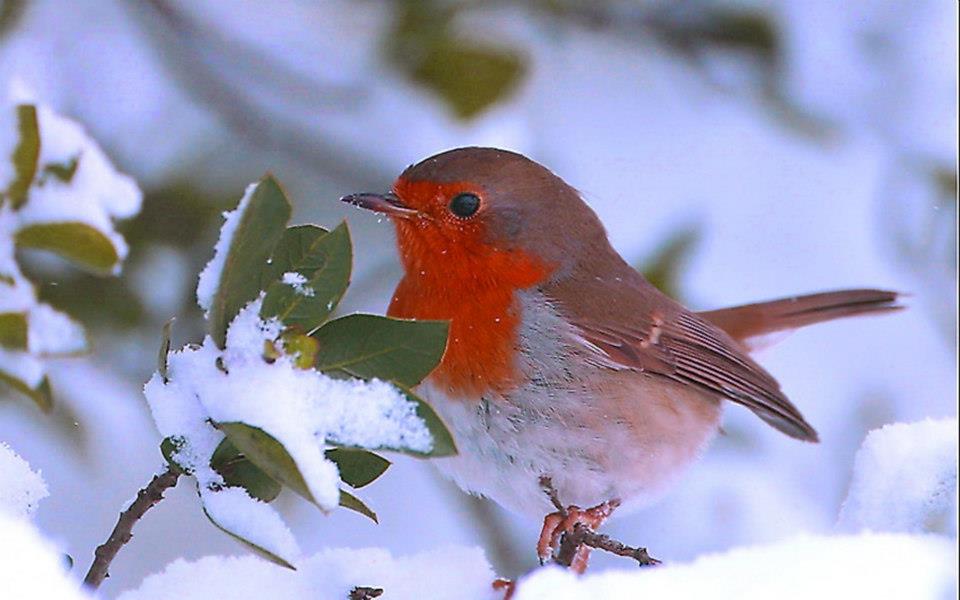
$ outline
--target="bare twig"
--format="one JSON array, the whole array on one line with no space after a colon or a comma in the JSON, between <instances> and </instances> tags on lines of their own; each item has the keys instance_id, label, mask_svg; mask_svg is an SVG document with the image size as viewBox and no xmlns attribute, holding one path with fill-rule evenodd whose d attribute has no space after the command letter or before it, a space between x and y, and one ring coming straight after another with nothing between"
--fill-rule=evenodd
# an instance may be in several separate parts
<instances>
[{"instance_id":1,"label":"bare twig","mask_svg":"<svg viewBox=\"0 0 960 600\"><path fill-rule=\"evenodd\" d=\"M650 556L646 548L628 546L605 535L593 531L581 523L577 523L572 530L563 534L558 552L555 560L559 564L569 567L572 563L579 548L583 546L605 551L623 557L631 558L637 562L640 567L659 565L661 561Z\"/></svg>"},{"instance_id":2,"label":"bare twig","mask_svg":"<svg viewBox=\"0 0 960 600\"><path fill-rule=\"evenodd\" d=\"M348 598L350 600L371 600L379 597L383 594L383 590L384 589L360 586L356 586L351 591Z\"/></svg>"},{"instance_id":3,"label":"bare twig","mask_svg":"<svg viewBox=\"0 0 960 600\"><path fill-rule=\"evenodd\" d=\"M605 551L616 555L634 559L641 566L651 566L660 564L660 561L650 556L645 548L628 546L605 535L597 533L585 524L579 522L574 524L572 530L566 531L562 536L554 559L556 563L569 568L576 558L578 550L583 546ZM557 492L550 477L542 476L539 481L541 487L561 516L566 517L569 511L560 500ZM617 507L620 502L610 503L610 510Z\"/></svg>"},{"instance_id":4,"label":"bare twig","mask_svg":"<svg viewBox=\"0 0 960 600\"><path fill-rule=\"evenodd\" d=\"M155 475L148 485L139 491L136 498L127 509L121 512L117 523L106 542L98 547L95 552L95 558L84 580L84 585L91 589L97 589L102 582L108 575L109 566L119 551L132 537L132 528L146 512L162 500L164 492L175 486L182 472L171 465L165 472Z\"/></svg>"}]
</instances>

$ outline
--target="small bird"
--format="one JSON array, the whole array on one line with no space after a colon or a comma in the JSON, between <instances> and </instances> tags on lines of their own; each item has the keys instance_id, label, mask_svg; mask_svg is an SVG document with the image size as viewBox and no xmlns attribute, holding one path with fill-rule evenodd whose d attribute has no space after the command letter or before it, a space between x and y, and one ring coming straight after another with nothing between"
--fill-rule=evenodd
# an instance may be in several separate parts
<instances>
[{"instance_id":1,"label":"small bird","mask_svg":"<svg viewBox=\"0 0 960 600\"><path fill-rule=\"evenodd\" d=\"M724 400L744 406L785 435L807 442L818 442L817 433L780 389L776 380L747 354L766 335L841 317L898 310L896 292L862 289L822 293L699 313L689 310L654 287L611 247L603 225L576 190L545 167L517 153L491 148L469 147L440 153L404 170L388 193L348 195L341 200L391 217L404 271L387 312L394 318L449 320L449 336L443 360L417 390L443 417L458 445L459 455L434 462L466 491L484 495L515 511L546 518L537 548L542 563L557 552L562 534L581 524L595 530L614 509L640 508L658 498L701 453L719 428ZM571 566L580 573L586 566L589 549L581 548Z\"/></svg>"}]
</instances>

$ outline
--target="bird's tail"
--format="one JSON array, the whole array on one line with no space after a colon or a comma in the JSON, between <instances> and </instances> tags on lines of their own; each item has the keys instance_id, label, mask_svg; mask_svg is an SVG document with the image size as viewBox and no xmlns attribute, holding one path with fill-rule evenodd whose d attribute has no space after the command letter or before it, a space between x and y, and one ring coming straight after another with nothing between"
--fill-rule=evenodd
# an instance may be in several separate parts
<instances>
[{"instance_id":1,"label":"bird's tail","mask_svg":"<svg viewBox=\"0 0 960 600\"><path fill-rule=\"evenodd\" d=\"M840 318L868 314L877 314L900 310L905 307L897 303L900 294L890 291L866 289L827 292L788 298L703 312L698 314L722 329L729 335L751 351L763 346L762 339L772 333L787 331L813 324Z\"/></svg>"}]
</instances>

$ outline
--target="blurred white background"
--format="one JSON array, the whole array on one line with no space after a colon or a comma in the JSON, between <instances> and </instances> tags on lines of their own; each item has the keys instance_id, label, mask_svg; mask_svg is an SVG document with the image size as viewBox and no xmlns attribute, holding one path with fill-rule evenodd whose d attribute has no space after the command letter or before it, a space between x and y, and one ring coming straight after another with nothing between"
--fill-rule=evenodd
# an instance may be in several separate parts
<instances>
[{"instance_id":1,"label":"blurred white background","mask_svg":"<svg viewBox=\"0 0 960 600\"><path fill-rule=\"evenodd\" d=\"M134 176L146 193L144 211L123 228L133 251L120 281L90 279L49 260L32 260L42 296L88 324L96 349L86 358L60 361L51 376L58 408L47 416L6 388L0 389L0 437L43 474L51 491L36 515L41 531L62 543L82 575L123 505L161 464L159 441L140 390L153 371L161 324L176 314L175 345L199 339L199 312L193 301L196 273L211 254L221 210L237 201L245 185L270 169L284 183L296 206L294 220L330 226L348 218L355 242L355 277L341 311L383 311L399 274L390 224L336 202L346 192L384 190L405 166L446 148L491 144L519 151L547 165L579 190L604 221L616 249L641 268L685 234L693 240L680 260L667 261L669 290L697 309L844 287L882 287L911 292L908 312L821 325L791 336L758 357L820 433L822 444L804 445L779 434L742 409L729 408L722 438L659 506L612 522L608 532L665 560L833 528L849 481L854 453L868 430L886 423L956 415L957 3L947 0L902 3L753 0L709 2L394 2L116 1L5 0L0 5L0 91L17 82L53 108L83 123L121 169ZM398 456L392 470L360 494L381 516L380 526L345 510L327 516L285 491L278 504L304 548L383 546L400 555L453 542L481 545L500 574L511 577L533 566L537 522L518 519L443 482L427 464ZM187 481L137 527L134 540L118 557L103 591L112 597L175 558L244 551L207 522ZM618 563L604 556L594 561L598 568Z\"/></svg>"}]
</instances>

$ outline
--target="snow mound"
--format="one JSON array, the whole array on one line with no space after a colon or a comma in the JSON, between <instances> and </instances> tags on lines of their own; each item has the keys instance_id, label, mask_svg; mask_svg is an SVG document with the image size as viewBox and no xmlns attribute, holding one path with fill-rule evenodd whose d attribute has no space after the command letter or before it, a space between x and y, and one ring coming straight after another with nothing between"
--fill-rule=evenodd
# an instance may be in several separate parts
<instances>
[{"instance_id":1,"label":"snow mound","mask_svg":"<svg viewBox=\"0 0 960 600\"><path fill-rule=\"evenodd\" d=\"M323 600L344 600L356 585L384 589L383 597L398 600L416 600L429 598L433 600L500 599L503 593L494 593L491 584L495 577L481 549L452 546L403 557L394 557L384 549L328 549L301 561L294 572L253 557L231 557L209 556L193 562L178 560L170 564L161 572L147 577L138 589L122 593L117 600L157 600L171 598L183 600L206 600L210 598L230 598L236 600L273 598Z\"/></svg>"},{"instance_id":2,"label":"snow mound","mask_svg":"<svg viewBox=\"0 0 960 600\"><path fill-rule=\"evenodd\" d=\"M520 582L514 600L564 600L606 598L636 599L667 598L749 599L766 600L773 598L893 598L938 599L953 596L957 583L957 554L952 544L938 536L865 533L857 536L801 537L771 545L737 549L721 554L704 556L688 564L665 565L654 568L610 571L578 578L570 572L554 567L540 569Z\"/></svg>"},{"instance_id":3,"label":"snow mound","mask_svg":"<svg viewBox=\"0 0 960 600\"><path fill-rule=\"evenodd\" d=\"M62 600L80 600L91 598L78 588L78 584L72 581L65 572L65 560L62 554L46 540L27 522L17 519L12 519L0 512L0 581L4 582L0 596L14 600L44 598Z\"/></svg>"},{"instance_id":4,"label":"snow mound","mask_svg":"<svg viewBox=\"0 0 960 600\"><path fill-rule=\"evenodd\" d=\"M931 420L916 423L888 425L869 433L857 454L849 493L840 513L837 529L850 532L865 529L895 532L934 532L956 534L956 506L958 471L958 422L955 418L937 421Z\"/></svg>"},{"instance_id":5,"label":"snow mound","mask_svg":"<svg viewBox=\"0 0 960 600\"><path fill-rule=\"evenodd\" d=\"M41 475L30 468L29 464L4 443L0 441L0 516L6 515L18 518L26 517L36 510L38 502L49 495L46 484Z\"/></svg>"},{"instance_id":6,"label":"snow mound","mask_svg":"<svg viewBox=\"0 0 960 600\"><path fill-rule=\"evenodd\" d=\"M281 353L269 362L264 358L265 347L272 347L283 328L278 321L259 318L262 297L246 305L228 327L225 350L220 350L209 335L201 346L187 346L168 355L167 378L156 373L143 389L161 435L181 440L174 459L196 477L207 514L219 525L292 564L300 555L294 538L272 507L251 497L239 488L226 488L222 477L210 467L211 457L225 435L210 423L241 423L257 428L278 440L295 463L313 499L323 510L334 510L340 502L340 477L336 464L324 456L328 441L352 447L403 447L429 453L434 440L424 422L416 413L416 406L388 382L333 379L313 369L298 368L295 357Z\"/></svg>"}]
</instances>

